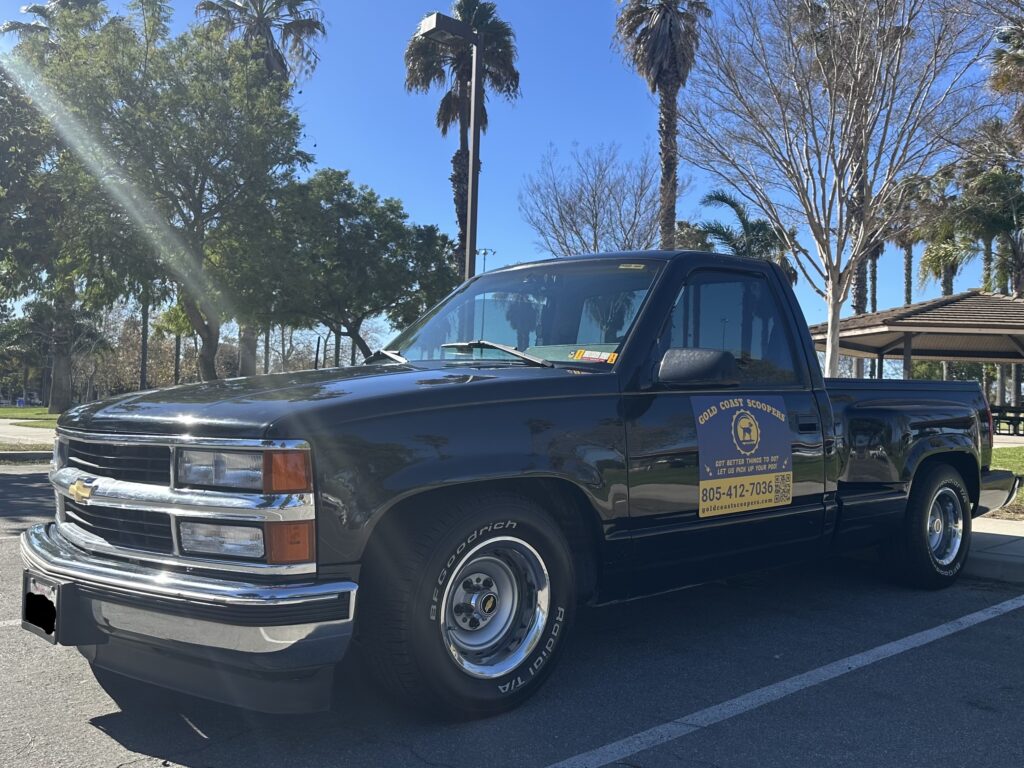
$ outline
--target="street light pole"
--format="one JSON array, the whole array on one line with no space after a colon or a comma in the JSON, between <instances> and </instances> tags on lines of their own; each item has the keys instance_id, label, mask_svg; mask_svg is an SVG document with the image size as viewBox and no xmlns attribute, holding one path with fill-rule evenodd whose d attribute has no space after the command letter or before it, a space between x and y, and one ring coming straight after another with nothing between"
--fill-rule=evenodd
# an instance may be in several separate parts
<instances>
[{"instance_id":1,"label":"street light pole","mask_svg":"<svg viewBox=\"0 0 1024 768\"><path fill-rule=\"evenodd\" d=\"M470 86L470 134L465 235L465 278L469 279L476 274L476 254L478 205L479 189L481 114L483 99L483 36L465 22L439 13L433 13L422 19L416 34L443 45L458 46L469 44L472 48L472 72Z\"/></svg>"}]
</instances>

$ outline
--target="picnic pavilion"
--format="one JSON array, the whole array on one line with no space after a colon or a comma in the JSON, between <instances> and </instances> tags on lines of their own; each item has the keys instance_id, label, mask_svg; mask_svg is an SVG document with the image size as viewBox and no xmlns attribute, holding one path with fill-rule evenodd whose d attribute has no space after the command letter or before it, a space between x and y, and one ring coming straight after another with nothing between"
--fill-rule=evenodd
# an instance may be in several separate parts
<instances>
[{"instance_id":1,"label":"picnic pavilion","mask_svg":"<svg viewBox=\"0 0 1024 768\"><path fill-rule=\"evenodd\" d=\"M840 321L839 342L841 355L877 360L876 376L881 379L884 359L902 359L904 379L912 378L912 360L972 362L999 364L1024 364L1024 299L976 289L883 311L848 317ZM1000 427L1009 427L1013 434L1021 434L1024 429L1024 409L1018 409L1019 396L1014 398L1013 408L1005 406L1005 387L1000 387L995 411L1000 418ZM824 352L828 327L823 323L809 327L816 349Z\"/></svg>"}]
</instances>

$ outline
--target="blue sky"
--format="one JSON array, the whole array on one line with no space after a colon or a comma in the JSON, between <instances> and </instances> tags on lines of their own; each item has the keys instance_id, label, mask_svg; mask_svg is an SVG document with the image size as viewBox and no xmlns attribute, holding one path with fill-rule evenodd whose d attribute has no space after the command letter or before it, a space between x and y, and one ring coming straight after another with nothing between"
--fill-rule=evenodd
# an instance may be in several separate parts
<instances>
[{"instance_id":1,"label":"blue sky","mask_svg":"<svg viewBox=\"0 0 1024 768\"><path fill-rule=\"evenodd\" d=\"M534 169L549 144L566 153L575 141L584 146L616 141L627 158L638 154L646 144L656 150L656 103L643 81L625 66L611 42L618 4L612 0L498 0L499 11L517 32L522 95L515 105L496 100L489 102L490 128L483 138L479 246L497 251L487 262L487 268L542 257L518 211L517 195L525 175ZM442 139L433 121L440 94L410 95L404 91L403 51L410 35L424 14L449 7L429 0L322 0L328 26L328 39L320 45L321 65L303 85L295 100L305 125L305 147L316 155L316 165L349 169L354 181L370 185L382 194L401 198L414 222L435 223L454 235L456 227L448 175L457 137ZM902 254L890 248L879 263L878 308L900 305L903 299ZM701 211L697 202L711 186L701 175L691 174L692 186L679 203L679 218L697 219L717 216L717 211ZM824 302L805 285L796 286L808 322L825 321ZM194 1L175 2L174 28L182 28L193 20ZM957 291L980 284L980 264L974 263L956 279ZM23 0L0 0L0 19L16 18ZM921 290L915 286L915 300L940 295L934 283Z\"/></svg>"}]
</instances>

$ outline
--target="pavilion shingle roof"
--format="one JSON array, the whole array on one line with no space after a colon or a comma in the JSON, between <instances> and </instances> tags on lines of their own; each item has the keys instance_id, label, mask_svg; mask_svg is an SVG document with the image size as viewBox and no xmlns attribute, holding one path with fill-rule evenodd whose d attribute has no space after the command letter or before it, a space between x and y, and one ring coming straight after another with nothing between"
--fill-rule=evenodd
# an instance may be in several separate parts
<instances>
[{"instance_id":1,"label":"pavilion shingle roof","mask_svg":"<svg viewBox=\"0 0 1024 768\"><path fill-rule=\"evenodd\" d=\"M840 323L841 332L886 327L897 329L904 327L931 327L938 331L956 332L957 328L990 329L1024 336L1024 299L974 289L969 291L879 312L844 318ZM815 337L824 337L828 326L824 322L810 327L811 334Z\"/></svg>"}]
</instances>

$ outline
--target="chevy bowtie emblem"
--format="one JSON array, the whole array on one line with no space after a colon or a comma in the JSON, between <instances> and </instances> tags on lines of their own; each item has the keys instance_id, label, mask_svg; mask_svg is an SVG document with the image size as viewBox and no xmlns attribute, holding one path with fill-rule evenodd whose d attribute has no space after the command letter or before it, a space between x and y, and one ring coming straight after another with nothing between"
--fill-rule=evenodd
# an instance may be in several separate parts
<instances>
[{"instance_id":1,"label":"chevy bowtie emblem","mask_svg":"<svg viewBox=\"0 0 1024 768\"><path fill-rule=\"evenodd\" d=\"M69 488L69 493L76 503L80 503L90 498L93 492L94 488L91 484L91 480L86 480L78 479Z\"/></svg>"}]
</instances>

